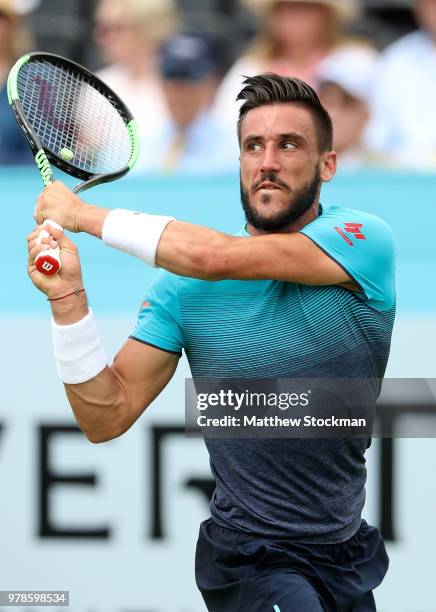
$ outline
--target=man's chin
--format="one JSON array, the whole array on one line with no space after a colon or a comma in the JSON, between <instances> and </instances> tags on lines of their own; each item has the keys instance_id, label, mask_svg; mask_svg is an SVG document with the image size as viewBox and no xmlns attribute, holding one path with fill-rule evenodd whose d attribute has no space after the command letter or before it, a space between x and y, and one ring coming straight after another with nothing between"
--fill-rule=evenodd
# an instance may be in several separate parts
<instances>
[{"instance_id":1,"label":"man's chin","mask_svg":"<svg viewBox=\"0 0 436 612\"><path fill-rule=\"evenodd\" d=\"M275 213L272 211L265 214L261 211L257 211L251 214L251 219L256 222L256 226L259 226L259 229L264 226L268 226L273 225L273 226L282 218L282 214Z\"/></svg>"},{"instance_id":2,"label":"man's chin","mask_svg":"<svg viewBox=\"0 0 436 612\"><path fill-rule=\"evenodd\" d=\"M254 215L263 218L267 221L281 216L289 211L289 207L282 197L275 195L264 194L261 199L256 199L254 202L250 203L250 208Z\"/></svg>"},{"instance_id":3,"label":"man's chin","mask_svg":"<svg viewBox=\"0 0 436 612\"><path fill-rule=\"evenodd\" d=\"M307 207L303 210L292 208L285 208L282 203L271 202L267 204L250 204L244 207L245 216L248 223L257 230L265 232L279 232L287 228L298 220L306 211Z\"/></svg>"},{"instance_id":4,"label":"man's chin","mask_svg":"<svg viewBox=\"0 0 436 612\"><path fill-rule=\"evenodd\" d=\"M287 216L282 213L271 210L266 214L258 210L251 209L250 214L246 214L247 222L257 230L265 232L272 232L282 230L287 224Z\"/></svg>"},{"instance_id":5,"label":"man's chin","mask_svg":"<svg viewBox=\"0 0 436 612\"><path fill-rule=\"evenodd\" d=\"M254 198L251 199L250 206L256 213L263 216L272 217L281 214L282 211L288 209L288 203L281 190L273 190L269 191L265 191L257 192Z\"/></svg>"}]
</instances>

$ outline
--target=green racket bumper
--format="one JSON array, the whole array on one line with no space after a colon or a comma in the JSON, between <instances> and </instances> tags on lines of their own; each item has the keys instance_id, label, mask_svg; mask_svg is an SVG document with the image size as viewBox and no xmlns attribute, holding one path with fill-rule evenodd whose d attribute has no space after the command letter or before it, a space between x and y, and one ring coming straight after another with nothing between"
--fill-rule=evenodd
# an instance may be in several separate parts
<instances>
[{"instance_id":1,"label":"green racket bumper","mask_svg":"<svg viewBox=\"0 0 436 612\"><path fill-rule=\"evenodd\" d=\"M12 68L9 74L7 82L7 89L8 101L10 105L14 101L19 99L18 88L18 74L21 67L29 61L31 55L26 55L19 58Z\"/></svg>"},{"instance_id":2,"label":"green racket bumper","mask_svg":"<svg viewBox=\"0 0 436 612\"><path fill-rule=\"evenodd\" d=\"M132 147L132 153L128 165L131 170L136 163L138 159L140 150L140 144L137 123L135 119L132 119L127 125L128 132L131 139Z\"/></svg>"}]
</instances>

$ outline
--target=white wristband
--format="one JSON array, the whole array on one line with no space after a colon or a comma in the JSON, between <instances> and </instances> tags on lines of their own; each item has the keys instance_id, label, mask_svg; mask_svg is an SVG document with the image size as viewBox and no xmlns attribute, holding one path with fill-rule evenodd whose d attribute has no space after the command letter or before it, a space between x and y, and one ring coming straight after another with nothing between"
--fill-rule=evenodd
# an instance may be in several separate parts
<instances>
[{"instance_id":1,"label":"white wristband","mask_svg":"<svg viewBox=\"0 0 436 612\"><path fill-rule=\"evenodd\" d=\"M69 384L77 384L85 382L97 376L108 364L108 360L101 343L91 309L88 314L78 322L68 325L59 325L52 318L52 333L54 354L59 375L63 382Z\"/></svg>"},{"instance_id":2,"label":"white wristband","mask_svg":"<svg viewBox=\"0 0 436 612\"><path fill-rule=\"evenodd\" d=\"M115 209L109 213L104 222L102 230L102 239L105 244L139 258L155 268L155 261L156 253L159 241L164 230L169 222L175 220L175 218L166 216L152 215L121 209Z\"/></svg>"}]
</instances>

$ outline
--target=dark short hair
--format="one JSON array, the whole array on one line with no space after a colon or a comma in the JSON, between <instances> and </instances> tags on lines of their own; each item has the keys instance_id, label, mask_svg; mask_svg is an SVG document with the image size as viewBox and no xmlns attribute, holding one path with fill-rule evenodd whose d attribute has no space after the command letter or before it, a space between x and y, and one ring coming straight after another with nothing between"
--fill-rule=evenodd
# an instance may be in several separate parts
<instances>
[{"instance_id":1,"label":"dark short hair","mask_svg":"<svg viewBox=\"0 0 436 612\"><path fill-rule=\"evenodd\" d=\"M245 77L244 87L237 96L237 101L245 100L240 109L238 124L238 137L241 141L241 128L242 120L249 111L260 106L291 103L308 109L314 118L318 141L318 146L320 153L332 150L333 144L333 132L332 121L327 111L322 105L318 96L314 89L305 82L297 78L282 77L273 73L266 73L251 77Z\"/></svg>"}]
</instances>

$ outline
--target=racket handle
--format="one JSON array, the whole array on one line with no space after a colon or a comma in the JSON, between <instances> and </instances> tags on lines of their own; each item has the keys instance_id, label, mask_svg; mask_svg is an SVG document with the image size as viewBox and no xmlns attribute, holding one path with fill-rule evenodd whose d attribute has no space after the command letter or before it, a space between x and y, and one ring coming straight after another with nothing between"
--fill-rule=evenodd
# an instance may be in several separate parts
<instances>
[{"instance_id":1,"label":"racket handle","mask_svg":"<svg viewBox=\"0 0 436 612\"><path fill-rule=\"evenodd\" d=\"M49 248L39 253L35 259L35 268L41 273L48 276L58 273L61 267L60 251L59 247L52 249ZM42 226L49 224L62 231L62 227L56 222L49 220L45 220ZM46 230L41 230L38 237L37 242L40 243L42 238L47 237L50 235Z\"/></svg>"}]
</instances>

